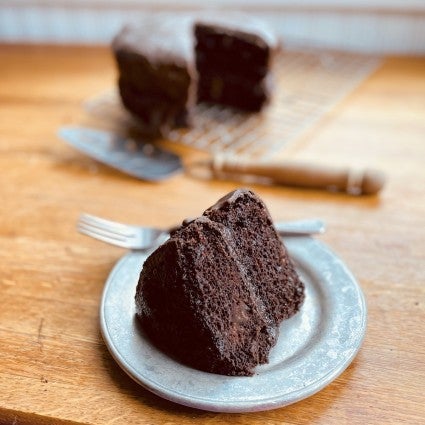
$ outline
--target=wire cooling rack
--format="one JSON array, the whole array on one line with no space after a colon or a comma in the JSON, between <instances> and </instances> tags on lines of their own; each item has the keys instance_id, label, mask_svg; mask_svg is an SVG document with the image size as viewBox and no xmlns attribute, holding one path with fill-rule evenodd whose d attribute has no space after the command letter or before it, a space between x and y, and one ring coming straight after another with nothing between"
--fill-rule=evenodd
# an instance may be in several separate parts
<instances>
[{"instance_id":1,"label":"wire cooling rack","mask_svg":"<svg viewBox=\"0 0 425 425\"><path fill-rule=\"evenodd\" d=\"M173 130L168 137L172 142L184 144L214 154L219 152L231 155L254 157L261 159L269 159L278 155L289 145L297 141L308 130L312 128L345 97L379 66L380 58L345 52L304 50L281 52L276 59L274 67L275 88L272 101L262 112L254 114L241 113L230 108L200 104L195 109L192 128ZM88 100L84 106L91 116L98 118L112 130L121 131L130 125L134 125L134 119L122 108L116 89Z\"/></svg>"}]
</instances>

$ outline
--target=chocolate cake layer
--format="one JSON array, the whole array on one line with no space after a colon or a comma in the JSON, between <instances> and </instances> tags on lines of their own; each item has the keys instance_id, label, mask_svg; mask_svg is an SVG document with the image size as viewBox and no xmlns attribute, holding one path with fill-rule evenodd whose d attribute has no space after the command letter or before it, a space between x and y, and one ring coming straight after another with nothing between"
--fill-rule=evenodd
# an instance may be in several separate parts
<instances>
[{"instance_id":1,"label":"chocolate cake layer","mask_svg":"<svg viewBox=\"0 0 425 425\"><path fill-rule=\"evenodd\" d=\"M162 95L145 92L140 91L125 80L120 77L118 85L123 105L130 111L137 116L139 123L147 135L154 136L160 136L166 134L172 129L178 127L185 127L190 123L189 118L189 112L184 97L173 102Z\"/></svg>"}]
</instances>

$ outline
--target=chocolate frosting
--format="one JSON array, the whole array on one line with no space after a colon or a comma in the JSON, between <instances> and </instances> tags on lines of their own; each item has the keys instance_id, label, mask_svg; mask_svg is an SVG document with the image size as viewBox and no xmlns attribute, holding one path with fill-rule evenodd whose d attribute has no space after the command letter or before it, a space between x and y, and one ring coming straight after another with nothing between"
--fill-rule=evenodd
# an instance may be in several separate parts
<instances>
[{"instance_id":1,"label":"chocolate frosting","mask_svg":"<svg viewBox=\"0 0 425 425\"><path fill-rule=\"evenodd\" d=\"M214 25L222 31L227 32L231 35L238 35L247 39L251 42L258 45L267 45L272 48L278 47L278 41L276 37L267 27L264 23L248 15L231 13L226 16L215 14L198 13L183 16L157 15L147 15L136 24L126 25L114 39L112 45L115 52L123 50L142 55L154 62L159 63L172 61L178 65L194 59L194 44L193 29L195 24L202 25Z\"/></svg>"}]
</instances>

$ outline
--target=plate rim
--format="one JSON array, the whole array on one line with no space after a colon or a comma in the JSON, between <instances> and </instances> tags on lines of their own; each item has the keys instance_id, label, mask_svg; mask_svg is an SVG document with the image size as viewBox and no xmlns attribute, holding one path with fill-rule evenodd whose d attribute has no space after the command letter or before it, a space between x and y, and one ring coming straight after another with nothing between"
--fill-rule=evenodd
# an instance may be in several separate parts
<instances>
[{"instance_id":1,"label":"plate rim","mask_svg":"<svg viewBox=\"0 0 425 425\"><path fill-rule=\"evenodd\" d=\"M100 317L100 330L106 346L114 359L127 375L143 387L157 395L170 401L193 408L214 412L238 413L263 411L286 406L302 400L311 396L322 390L344 372L354 359L359 351L365 338L367 323L367 306L364 294L358 282L343 261L323 242L308 236L284 237L284 242L287 249L291 254L286 242L291 239L303 240L307 243L311 243L325 254L327 259L337 259L339 266L355 288L362 319L356 337L357 344L343 360L326 374L308 385L286 394L279 394L265 399L230 401L216 401L203 397L196 397L179 392L151 379L138 371L128 362L114 342L109 332L105 314L105 303L111 283L121 268L130 258L136 256L147 257L154 249L144 252L129 252L121 257L116 263L109 274L102 292L101 301L99 309ZM234 379L252 379L252 377L239 377L223 376L223 378ZM208 372L196 371L202 374L209 374Z\"/></svg>"}]
</instances>

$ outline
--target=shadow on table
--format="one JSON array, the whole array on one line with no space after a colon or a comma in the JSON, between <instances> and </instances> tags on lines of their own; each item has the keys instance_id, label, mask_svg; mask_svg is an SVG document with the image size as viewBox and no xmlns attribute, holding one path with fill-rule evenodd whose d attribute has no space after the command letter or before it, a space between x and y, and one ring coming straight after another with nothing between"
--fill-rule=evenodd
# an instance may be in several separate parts
<instances>
[{"instance_id":1,"label":"shadow on table","mask_svg":"<svg viewBox=\"0 0 425 425\"><path fill-rule=\"evenodd\" d=\"M352 380L351 378L356 368L355 360L342 375L332 383L318 393L306 399L292 405L269 411L245 413L226 413L208 412L177 404L162 398L152 393L131 379L117 364L104 345L100 345L100 354L104 367L120 393L125 394L140 402L140 409L128 413L138 414L142 416L155 417L160 424L170 421L170 415L175 417L176 423L189 423L193 420L201 420L209 424L226 422L226 417L232 424L246 424L250 419L257 420L261 415L261 420L273 420L281 422L283 414L286 423L307 424L313 424L320 418L344 419L344 412L339 412L335 410ZM332 409L332 414L328 411Z\"/></svg>"}]
</instances>

